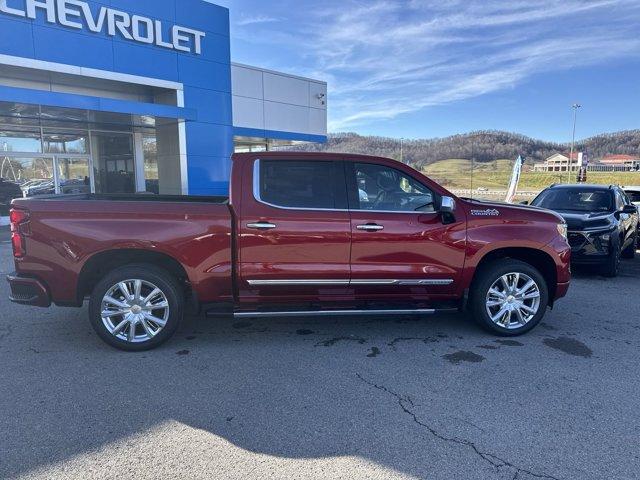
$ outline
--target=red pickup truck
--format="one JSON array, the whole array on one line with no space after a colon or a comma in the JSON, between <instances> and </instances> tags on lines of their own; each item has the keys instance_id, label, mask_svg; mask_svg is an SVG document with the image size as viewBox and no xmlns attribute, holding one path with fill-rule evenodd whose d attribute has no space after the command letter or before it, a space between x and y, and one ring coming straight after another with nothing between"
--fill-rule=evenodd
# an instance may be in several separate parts
<instances>
[{"instance_id":1,"label":"red pickup truck","mask_svg":"<svg viewBox=\"0 0 640 480\"><path fill-rule=\"evenodd\" d=\"M350 154L287 153L238 154L233 157L230 197L214 197L137 195L123 196L92 194L21 199L12 202L11 221L16 273L8 277L12 302L47 307L52 304L79 307L89 298L89 319L101 339L123 350L142 350L154 347L172 337L187 308L246 317L334 315L424 314L467 307L480 324L499 335L519 335L538 325L548 307L567 293L570 280L570 253L563 219L552 212L531 207L484 203L459 198L408 166L388 159Z\"/></svg>"}]
</instances>

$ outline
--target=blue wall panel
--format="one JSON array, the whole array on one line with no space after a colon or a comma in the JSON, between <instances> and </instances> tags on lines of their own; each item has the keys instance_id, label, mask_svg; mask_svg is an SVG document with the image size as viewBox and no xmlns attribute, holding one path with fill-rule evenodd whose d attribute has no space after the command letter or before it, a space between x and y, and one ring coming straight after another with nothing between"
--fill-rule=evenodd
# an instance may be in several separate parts
<instances>
[{"instance_id":1,"label":"blue wall panel","mask_svg":"<svg viewBox=\"0 0 640 480\"><path fill-rule=\"evenodd\" d=\"M191 86L228 93L231 93L231 80L229 63L223 64L223 63L204 61L196 57L184 56L178 57L178 71L182 82L187 86Z\"/></svg>"},{"instance_id":2,"label":"blue wall panel","mask_svg":"<svg viewBox=\"0 0 640 480\"><path fill-rule=\"evenodd\" d=\"M34 52L32 33L30 24L26 22L16 21L10 18L4 17L0 17L0 52L3 54L22 57L33 58Z\"/></svg>"},{"instance_id":3,"label":"blue wall panel","mask_svg":"<svg viewBox=\"0 0 640 480\"><path fill-rule=\"evenodd\" d=\"M196 155L220 156L222 152L226 152L233 149L233 127L200 122L188 122L186 126L187 136L190 140L187 145L187 156Z\"/></svg>"},{"instance_id":4,"label":"blue wall panel","mask_svg":"<svg viewBox=\"0 0 640 480\"><path fill-rule=\"evenodd\" d=\"M149 17L150 18L175 22L176 10L176 0L107 0L103 3L107 3L111 6L125 12Z\"/></svg>"},{"instance_id":5,"label":"blue wall panel","mask_svg":"<svg viewBox=\"0 0 640 480\"><path fill-rule=\"evenodd\" d=\"M193 28L226 36L228 37L230 32L228 9L199 0L175 0L178 7L176 11L176 22Z\"/></svg>"},{"instance_id":6,"label":"blue wall panel","mask_svg":"<svg viewBox=\"0 0 640 480\"><path fill-rule=\"evenodd\" d=\"M207 109L200 109L198 119L201 122L225 125L229 125L228 119L232 117L232 101L230 96L226 92L222 92L186 86L184 92L186 101L191 105L207 105Z\"/></svg>"},{"instance_id":7,"label":"blue wall panel","mask_svg":"<svg viewBox=\"0 0 640 480\"><path fill-rule=\"evenodd\" d=\"M179 81L178 68L178 54L174 51L166 49L142 45L131 42L117 40L113 42L114 69L119 72L136 75L174 81Z\"/></svg>"},{"instance_id":8,"label":"blue wall panel","mask_svg":"<svg viewBox=\"0 0 640 480\"><path fill-rule=\"evenodd\" d=\"M202 156L197 155L192 155L189 157L190 193L196 195L228 195L228 180L231 168L231 162L230 157Z\"/></svg>"},{"instance_id":9,"label":"blue wall panel","mask_svg":"<svg viewBox=\"0 0 640 480\"><path fill-rule=\"evenodd\" d=\"M78 59L82 59L82 66L110 71L114 68L112 41L99 36L91 36L79 33L75 30L66 30L45 26L33 25L33 34L35 53L35 59L72 65L77 65Z\"/></svg>"}]
</instances>

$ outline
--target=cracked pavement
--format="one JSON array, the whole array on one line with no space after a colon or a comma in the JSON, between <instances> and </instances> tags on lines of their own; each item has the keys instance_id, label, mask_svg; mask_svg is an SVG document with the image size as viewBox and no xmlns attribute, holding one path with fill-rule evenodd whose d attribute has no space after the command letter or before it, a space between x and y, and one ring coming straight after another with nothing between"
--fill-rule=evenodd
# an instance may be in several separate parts
<instances>
[{"instance_id":1,"label":"cracked pavement","mask_svg":"<svg viewBox=\"0 0 640 480\"><path fill-rule=\"evenodd\" d=\"M498 339L481 331L464 315L423 317L288 319L238 322L228 318L188 318L174 340L156 351L128 355L109 348L96 337L86 319L86 309L37 309L10 305L4 280L0 285L0 478L185 478L506 479L634 479L640 470L639 363L640 323L633 313L640 280L640 262L624 261L621 278L611 280L578 271L568 298L559 303L535 331L518 339ZM0 234L0 270L4 275L13 269L9 245Z\"/></svg>"}]
</instances>

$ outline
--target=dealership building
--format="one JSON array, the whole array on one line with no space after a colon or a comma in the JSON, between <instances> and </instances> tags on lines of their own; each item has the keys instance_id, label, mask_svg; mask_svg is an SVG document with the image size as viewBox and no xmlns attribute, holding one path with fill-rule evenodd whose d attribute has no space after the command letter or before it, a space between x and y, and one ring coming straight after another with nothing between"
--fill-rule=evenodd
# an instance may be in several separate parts
<instances>
[{"instance_id":1,"label":"dealership building","mask_svg":"<svg viewBox=\"0 0 640 480\"><path fill-rule=\"evenodd\" d=\"M228 9L201 0L0 0L0 177L19 185L26 195L87 192L104 193L154 192L164 194L227 195L232 152L262 151L277 146L326 141L327 117L327 86L324 82L231 62Z\"/></svg>"}]
</instances>

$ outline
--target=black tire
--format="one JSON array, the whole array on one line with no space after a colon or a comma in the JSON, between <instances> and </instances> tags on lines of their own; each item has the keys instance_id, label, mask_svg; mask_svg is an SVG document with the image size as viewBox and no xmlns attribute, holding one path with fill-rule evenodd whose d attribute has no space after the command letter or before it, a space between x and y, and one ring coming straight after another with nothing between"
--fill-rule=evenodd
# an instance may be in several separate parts
<instances>
[{"instance_id":1,"label":"black tire","mask_svg":"<svg viewBox=\"0 0 640 480\"><path fill-rule=\"evenodd\" d=\"M636 233L633 238L632 242L628 247L623 250L621 254L622 258L627 259L634 259L636 255L636 251L638 239L638 234Z\"/></svg>"},{"instance_id":2,"label":"black tire","mask_svg":"<svg viewBox=\"0 0 640 480\"><path fill-rule=\"evenodd\" d=\"M137 264L117 268L109 273L97 283L91 295L89 307L89 319L92 326L101 339L111 346L124 351L143 351L155 348L170 339L174 334L183 318L184 306L184 294L175 278L163 269L147 264ZM103 297L115 286L120 282L138 279L158 288L165 297L168 308L166 323L156 335L146 340L132 342L122 339L111 333L103 321L102 316ZM140 325L132 330L143 332L147 329ZM116 317L116 321L125 321L125 316ZM152 324L159 328L161 324ZM156 310L149 313L155 314ZM159 311L164 312L164 308Z\"/></svg>"},{"instance_id":3,"label":"black tire","mask_svg":"<svg viewBox=\"0 0 640 480\"><path fill-rule=\"evenodd\" d=\"M619 241L613 241L611 247L611 253L603 266L601 271L604 276L611 278L617 277L619 273L620 265L621 253L620 245Z\"/></svg>"},{"instance_id":4,"label":"black tire","mask_svg":"<svg viewBox=\"0 0 640 480\"><path fill-rule=\"evenodd\" d=\"M475 320L485 329L500 336L517 336L527 333L538 325L545 315L549 302L548 285L542 274L535 268L529 264L518 260L505 258L507 259L497 260L481 268L473 282L470 294L469 303L470 310ZM540 295L538 309L532 318L528 320L526 324L516 328L507 328L494 322L487 311L487 297L489 290L501 277L511 273L525 274L536 283Z\"/></svg>"}]
</instances>

